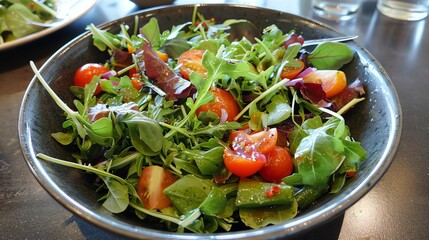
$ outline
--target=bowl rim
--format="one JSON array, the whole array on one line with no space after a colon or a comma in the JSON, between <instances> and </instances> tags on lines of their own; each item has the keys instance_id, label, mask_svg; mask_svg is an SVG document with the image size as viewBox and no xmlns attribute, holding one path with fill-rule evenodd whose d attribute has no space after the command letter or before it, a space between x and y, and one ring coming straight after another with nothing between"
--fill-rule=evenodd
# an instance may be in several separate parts
<instances>
[{"instance_id":1,"label":"bowl rim","mask_svg":"<svg viewBox=\"0 0 429 240\"><path fill-rule=\"evenodd\" d=\"M128 237L137 238L189 239L210 239L255 238L261 237L268 238L283 236L288 237L297 235L307 230L309 226L313 228L333 219L352 205L369 192L385 173L391 164L398 148L402 132L402 111L397 93L392 81L385 70L375 58L365 49L353 42L360 50L359 54L364 55L373 60L377 74L383 77L385 86L390 89L392 94L388 96L393 104L388 106L388 111L391 121L389 128L389 138L381 156L377 163L373 167L373 169L356 188L336 196L341 200L333 204L325 204L318 207L318 211L313 210L302 215L298 215L293 221L287 221L281 224L267 226L263 228L221 233L205 234L168 232L137 226L120 221L113 221L99 216L93 211L81 205L58 187L43 168L32 147L31 125L25 123L24 114L26 110L26 105L32 88L38 81L34 76L23 96L18 119L18 130L20 146L25 160L35 178L44 189L58 202L74 214L101 228L110 232ZM158 10L165 10L182 8L205 7L224 7L251 8L274 13L280 13L290 17L297 18L334 32L338 35L342 35L330 26L312 19L272 9L238 4L185 4L183 5L172 5L149 8L138 11L121 18L103 24L97 27L104 28L116 24L122 20L133 16L145 14ZM76 42L89 37L90 33L86 31L70 41L53 54L39 69L42 73L48 65L65 52Z\"/></svg>"}]
</instances>

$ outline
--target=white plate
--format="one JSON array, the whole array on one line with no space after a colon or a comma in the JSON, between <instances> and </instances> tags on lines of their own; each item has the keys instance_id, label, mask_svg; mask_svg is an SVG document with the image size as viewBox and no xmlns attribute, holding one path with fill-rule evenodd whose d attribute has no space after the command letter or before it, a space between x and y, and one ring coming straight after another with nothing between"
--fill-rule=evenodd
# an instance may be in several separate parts
<instances>
[{"instance_id":1,"label":"white plate","mask_svg":"<svg viewBox=\"0 0 429 240\"><path fill-rule=\"evenodd\" d=\"M79 0L75 1L67 0L57 0L57 8L60 12L69 9L67 16L63 19L56 25L52 27L44 29L40 31L12 41L4 43L5 44L0 44L0 51L8 49L33 41L56 31L64 27L73 22L79 18L91 9L97 2L97 0Z\"/></svg>"}]
</instances>

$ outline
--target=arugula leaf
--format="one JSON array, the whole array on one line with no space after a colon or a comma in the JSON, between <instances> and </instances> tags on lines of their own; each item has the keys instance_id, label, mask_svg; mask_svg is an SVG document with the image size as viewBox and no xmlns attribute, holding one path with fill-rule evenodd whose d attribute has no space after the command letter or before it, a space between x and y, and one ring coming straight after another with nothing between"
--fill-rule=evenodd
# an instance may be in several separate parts
<instances>
[{"instance_id":1,"label":"arugula leaf","mask_svg":"<svg viewBox=\"0 0 429 240\"><path fill-rule=\"evenodd\" d=\"M121 39L120 37L105 30L98 29L94 24L89 24L86 29L92 32L93 38L93 43L100 51L104 51L108 48L112 50L121 48Z\"/></svg>"},{"instance_id":2,"label":"arugula leaf","mask_svg":"<svg viewBox=\"0 0 429 240\"><path fill-rule=\"evenodd\" d=\"M309 62L317 68L322 70L324 69L329 70L327 69L335 70L339 69L345 64L349 63L353 58L353 52L347 44L336 42L325 42L320 44L309 54L308 58Z\"/></svg>"}]
</instances>

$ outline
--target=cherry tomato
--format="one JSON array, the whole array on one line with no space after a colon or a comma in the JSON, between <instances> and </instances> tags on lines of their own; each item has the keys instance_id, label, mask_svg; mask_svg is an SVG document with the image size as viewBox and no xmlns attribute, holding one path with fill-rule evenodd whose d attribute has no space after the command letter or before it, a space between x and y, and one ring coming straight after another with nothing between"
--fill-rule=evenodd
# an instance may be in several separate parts
<instances>
[{"instance_id":1,"label":"cherry tomato","mask_svg":"<svg viewBox=\"0 0 429 240\"><path fill-rule=\"evenodd\" d=\"M143 86L143 83L141 81L141 77L140 73L138 73L136 68L131 68L128 72L129 77L131 78L131 82L133 86L136 90L140 91Z\"/></svg>"},{"instance_id":2,"label":"cherry tomato","mask_svg":"<svg viewBox=\"0 0 429 240\"><path fill-rule=\"evenodd\" d=\"M288 151L282 147L276 146L272 151L267 154L267 161L264 167L259 170L259 173L264 180L275 183L280 183L281 179L292 174L294 165L293 166L293 161L291 156Z\"/></svg>"},{"instance_id":3,"label":"cherry tomato","mask_svg":"<svg viewBox=\"0 0 429 240\"><path fill-rule=\"evenodd\" d=\"M284 67L283 71L281 72L280 77L283 79L287 78L288 79L293 79L297 76L298 76L300 72L304 69L305 65L303 61L299 59L297 59L297 63L301 64L300 65L299 67L290 67L288 66Z\"/></svg>"},{"instance_id":4,"label":"cherry tomato","mask_svg":"<svg viewBox=\"0 0 429 240\"><path fill-rule=\"evenodd\" d=\"M152 166L148 166L143 169L137 185L137 192L145 208L150 210L155 209L162 209L167 207L171 204L170 200L162 193L165 189L176 181L175 177L170 172L163 168L159 166L154 165Z\"/></svg>"},{"instance_id":5,"label":"cherry tomato","mask_svg":"<svg viewBox=\"0 0 429 240\"><path fill-rule=\"evenodd\" d=\"M225 165L230 172L241 177L246 177L254 174L260 170L265 164L267 157L263 154L267 154L275 148L278 136L276 127L271 129L250 134L247 133L246 130L241 130L235 131L230 134L229 140L231 143L231 149L226 149L223 156Z\"/></svg>"},{"instance_id":6,"label":"cherry tomato","mask_svg":"<svg viewBox=\"0 0 429 240\"><path fill-rule=\"evenodd\" d=\"M205 51L206 50L202 50L192 49L187 51L186 51L181 54L178 59L178 64L180 65L179 69L184 78L188 79L189 81L189 77L192 72L195 72L199 74L203 77L205 78L207 76L207 72L206 68L203 67L202 62L202 58Z\"/></svg>"},{"instance_id":7,"label":"cherry tomato","mask_svg":"<svg viewBox=\"0 0 429 240\"><path fill-rule=\"evenodd\" d=\"M86 84L90 83L92 80L94 76L99 76L106 73L110 71L111 70L107 68L102 65L94 63L89 63L80 67L76 72L74 78L74 85L80 87L84 88ZM94 94L96 95L101 92L101 87L99 84L96 89Z\"/></svg>"},{"instance_id":8,"label":"cherry tomato","mask_svg":"<svg viewBox=\"0 0 429 240\"><path fill-rule=\"evenodd\" d=\"M229 149L225 149L223 157L226 168L232 173L240 177L247 177L252 175L256 173L265 165L266 159L265 155L258 152L251 152L247 154L240 153L240 154L236 153Z\"/></svg>"},{"instance_id":9,"label":"cherry tomato","mask_svg":"<svg viewBox=\"0 0 429 240\"><path fill-rule=\"evenodd\" d=\"M325 92L327 98L333 97L341 92L346 88L347 82L346 77L344 72L335 70L318 70L311 73L310 73L303 78L304 83L317 83L322 84L322 88Z\"/></svg>"},{"instance_id":10,"label":"cherry tomato","mask_svg":"<svg viewBox=\"0 0 429 240\"><path fill-rule=\"evenodd\" d=\"M140 74L136 71L138 70L134 67L132 68L128 71L129 78L130 77L131 78L135 76L135 74Z\"/></svg>"},{"instance_id":11,"label":"cherry tomato","mask_svg":"<svg viewBox=\"0 0 429 240\"><path fill-rule=\"evenodd\" d=\"M196 114L197 116L202 112L206 112L211 111L215 113L221 118L223 113L227 114L226 121L230 122L235 120L234 119L239 113L239 108L238 104L231 94L223 89L218 88L210 90L214 97L213 101L203 105L196 110Z\"/></svg>"}]
</instances>

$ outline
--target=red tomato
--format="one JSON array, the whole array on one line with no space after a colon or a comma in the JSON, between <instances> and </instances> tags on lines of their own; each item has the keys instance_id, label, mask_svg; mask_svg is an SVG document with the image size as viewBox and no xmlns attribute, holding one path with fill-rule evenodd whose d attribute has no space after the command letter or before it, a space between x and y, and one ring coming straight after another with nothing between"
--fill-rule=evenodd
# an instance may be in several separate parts
<instances>
[{"instance_id":1,"label":"red tomato","mask_svg":"<svg viewBox=\"0 0 429 240\"><path fill-rule=\"evenodd\" d=\"M265 154L273 150L277 141L277 128L273 128L268 130L259 132L252 134L248 134L244 131L241 130L232 132L229 138L231 145L231 149L226 149L223 156L225 165L230 172L238 176L243 177L251 176L259 171L265 165L266 159Z\"/></svg>"},{"instance_id":2,"label":"red tomato","mask_svg":"<svg viewBox=\"0 0 429 240\"><path fill-rule=\"evenodd\" d=\"M248 154L238 154L233 151L229 149L225 149L223 157L224 159L224 163L227 169L232 173L240 177L247 177L252 175L256 173L265 165L266 159L265 155L258 152L252 152Z\"/></svg>"},{"instance_id":3,"label":"red tomato","mask_svg":"<svg viewBox=\"0 0 429 240\"><path fill-rule=\"evenodd\" d=\"M341 71L333 70L318 70L311 73L310 73L303 78L304 83L317 83L322 84L322 88L325 92L327 98L333 97L343 91L346 87L347 83L345 73Z\"/></svg>"},{"instance_id":4,"label":"red tomato","mask_svg":"<svg viewBox=\"0 0 429 240\"><path fill-rule=\"evenodd\" d=\"M235 151L242 151L246 152L251 151L256 151L261 153L266 154L272 150L273 150L276 145L278 138L278 133L276 128L271 128L271 129L258 132L251 134L247 134L246 131L241 130L232 132L230 135L229 139L231 143L231 148Z\"/></svg>"},{"instance_id":5,"label":"red tomato","mask_svg":"<svg viewBox=\"0 0 429 240\"><path fill-rule=\"evenodd\" d=\"M170 200L162 193L165 189L176 181L175 177L170 172L163 168L159 166L153 165L144 168L139 179L137 186L137 192L145 208L150 210L155 209L162 209L167 207L171 204Z\"/></svg>"},{"instance_id":6,"label":"red tomato","mask_svg":"<svg viewBox=\"0 0 429 240\"><path fill-rule=\"evenodd\" d=\"M202 58L205 51L206 50L202 50L192 49L187 51L186 51L181 54L178 59L178 64L180 65L179 69L184 78L188 79L189 81L189 77L192 72L195 72L199 74L203 77L205 78L207 76L207 72L206 68L203 67L202 62Z\"/></svg>"},{"instance_id":7,"label":"red tomato","mask_svg":"<svg viewBox=\"0 0 429 240\"><path fill-rule=\"evenodd\" d=\"M226 121L230 122L235 120L234 119L239 113L239 108L238 104L231 94L223 89L217 88L210 91L213 95L214 96L214 100L213 101L203 105L196 110L196 114L197 116L202 112L206 112L211 111L215 113L220 117L222 117L223 110L227 115Z\"/></svg>"},{"instance_id":8,"label":"red tomato","mask_svg":"<svg viewBox=\"0 0 429 240\"><path fill-rule=\"evenodd\" d=\"M282 147L276 146L272 151L267 154L267 161L264 167L259 170L259 173L264 180L275 183L280 183L281 179L292 174L294 165L293 166L293 161L291 156L286 149Z\"/></svg>"},{"instance_id":9,"label":"red tomato","mask_svg":"<svg viewBox=\"0 0 429 240\"><path fill-rule=\"evenodd\" d=\"M288 79L293 79L297 76L298 76L300 72L304 69L305 65L303 61L299 59L297 59L297 63L301 64L300 65L299 67L290 67L288 66L284 67L283 71L281 72L280 77L283 79L287 78Z\"/></svg>"},{"instance_id":10,"label":"red tomato","mask_svg":"<svg viewBox=\"0 0 429 240\"><path fill-rule=\"evenodd\" d=\"M80 67L76 72L74 78L74 85L80 87L85 87L85 85L91 82L94 76L99 76L110 71L111 70L107 68L102 65L94 63L89 63ZM101 87L99 84L96 89L94 94L96 95L101 92Z\"/></svg>"}]
</instances>

